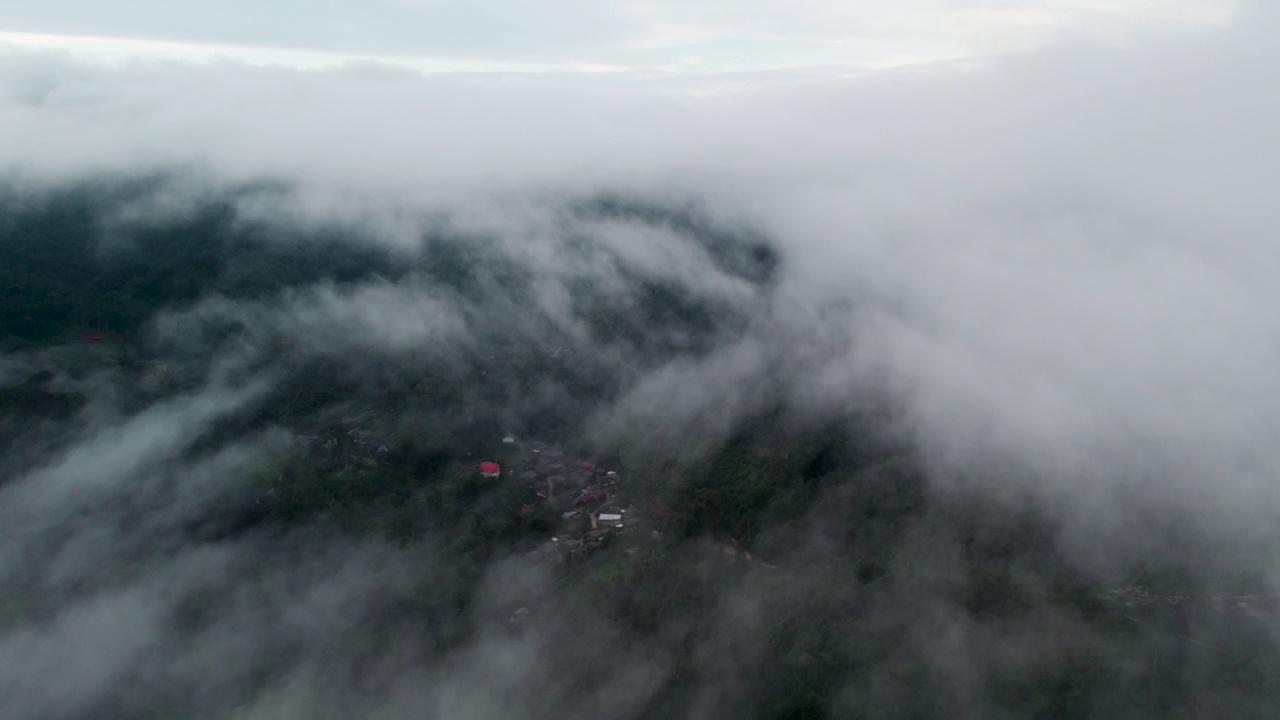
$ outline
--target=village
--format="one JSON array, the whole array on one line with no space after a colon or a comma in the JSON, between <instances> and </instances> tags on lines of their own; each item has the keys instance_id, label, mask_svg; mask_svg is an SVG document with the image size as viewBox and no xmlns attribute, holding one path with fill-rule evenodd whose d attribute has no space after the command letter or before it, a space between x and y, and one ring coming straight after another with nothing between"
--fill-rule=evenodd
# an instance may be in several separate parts
<instances>
[{"instance_id":1,"label":"village","mask_svg":"<svg viewBox=\"0 0 1280 720\"><path fill-rule=\"evenodd\" d=\"M567 566L587 560L596 551L620 544L628 557L661 540L677 513L655 501L644 489L627 485L619 471L601 466L589 451L568 452L555 444L537 440L520 440L509 434L499 434L487 443L487 455L458 462L455 477L520 486L527 500L511 511L526 517L538 516L552 520L550 535L538 534L534 546L522 549L520 556L531 564ZM1093 600L1137 624L1170 623L1190 633L1199 620L1212 622L1214 617L1268 623L1280 621L1280 597L1253 595L1201 597L1154 593L1139 587L1102 587L1093 592ZM341 434L294 435L295 443L344 463L344 471L360 477L387 465L392 446L373 430L377 420L371 412L359 412L340 418ZM711 540L716 553L775 572L780 568L767 562L754 561L750 552L730 537Z\"/></svg>"},{"instance_id":2,"label":"village","mask_svg":"<svg viewBox=\"0 0 1280 720\"><path fill-rule=\"evenodd\" d=\"M533 562L579 560L612 541L614 537L630 534L639 519L638 509L624 500L621 486L622 480L616 471L599 468L589 460L583 459L567 462L564 451L535 440L526 449L524 470L511 467L503 468L492 462L481 463L480 472L487 476L512 478L533 490L535 494L561 521L557 534L524 556ZM535 507L527 504L521 512L532 513ZM515 442L513 438L507 437L503 441Z\"/></svg>"},{"instance_id":3,"label":"village","mask_svg":"<svg viewBox=\"0 0 1280 720\"><path fill-rule=\"evenodd\" d=\"M637 493L625 491L622 478L617 471L600 467L583 453L571 457L562 448L540 441L522 442L507 434L501 441L502 452L494 452L491 459L461 464L459 471L488 481L518 484L529 491L530 502L520 506L520 514L530 516L541 511L556 518L554 535L523 555L532 563L564 563L581 560L620 537L635 538L643 525L645 542L662 536L664 523L676 514L648 499L647 504L635 502ZM295 434L292 441L306 451L341 459L345 471L360 477L387 464L391 446L370 428L373 418L369 412L341 417L342 436L325 438L322 434Z\"/></svg>"}]
</instances>

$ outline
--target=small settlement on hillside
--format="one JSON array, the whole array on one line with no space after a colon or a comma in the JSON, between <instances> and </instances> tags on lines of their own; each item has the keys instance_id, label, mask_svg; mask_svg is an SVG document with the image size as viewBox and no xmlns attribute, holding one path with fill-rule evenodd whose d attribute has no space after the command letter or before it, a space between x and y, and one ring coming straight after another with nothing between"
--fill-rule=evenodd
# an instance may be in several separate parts
<instances>
[{"instance_id":1,"label":"small settlement on hillside","mask_svg":"<svg viewBox=\"0 0 1280 720\"><path fill-rule=\"evenodd\" d=\"M579 559L630 529L636 520L637 508L631 506L621 497L621 479L616 471L606 471L587 459L575 459L566 463L565 451L542 442L535 441L521 446L520 471L512 468L506 473L514 480L533 490L542 503L560 518L556 536L525 555L532 561ZM504 470L495 462L483 462L477 468L484 477L500 477ZM525 506L525 512L533 512L534 506Z\"/></svg>"}]
</instances>

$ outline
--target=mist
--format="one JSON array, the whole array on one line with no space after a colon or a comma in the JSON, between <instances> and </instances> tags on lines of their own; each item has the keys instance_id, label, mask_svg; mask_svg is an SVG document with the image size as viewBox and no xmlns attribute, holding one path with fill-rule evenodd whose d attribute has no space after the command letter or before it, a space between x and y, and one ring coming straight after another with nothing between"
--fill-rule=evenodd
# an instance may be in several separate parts
<instances>
[{"instance_id":1,"label":"mist","mask_svg":"<svg viewBox=\"0 0 1280 720\"><path fill-rule=\"evenodd\" d=\"M311 71L234 62L94 64L55 52L0 48L0 247L7 314L0 323L0 715L17 718L982 717L1265 717L1275 707L1276 626L1209 609L1217 599L1280 595L1279 540L1280 290L1275 289L1280 106L1275 10L1251 3L1224 24L1107 42L1068 35L1032 49L879 71L790 70L711 74L577 73L427 75L369 62ZM620 474L628 531L583 558L547 561L573 508L508 478L479 486L474 465L507 452L516 474L534 466L533 442ZM1199 608L1190 627L1124 606L1140 583L1151 602ZM356 428L390 447L363 460L348 438ZM1076 699L1046 706L1036 683Z\"/></svg>"}]
</instances>

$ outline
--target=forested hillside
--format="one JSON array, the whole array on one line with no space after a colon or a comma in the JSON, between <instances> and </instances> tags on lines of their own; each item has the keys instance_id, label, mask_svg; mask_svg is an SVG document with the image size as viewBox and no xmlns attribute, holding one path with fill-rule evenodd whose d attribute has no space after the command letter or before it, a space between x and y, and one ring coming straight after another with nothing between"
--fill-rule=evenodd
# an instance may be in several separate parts
<instances>
[{"instance_id":1,"label":"forested hillside","mask_svg":"<svg viewBox=\"0 0 1280 720\"><path fill-rule=\"evenodd\" d=\"M1133 530L1152 551L1103 570L1063 543L1056 509L1018 491L1016 482L941 481L906 432L894 394L871 387L837 401L796 391L834 332L813 339L777 308L788 259L764 234L711 213L702 205L615 195L570 199L536 216L526 237L433 220L413 243L384 241L349 223L270 220L245 208L291 202L291 188L264 182L166 202L173 177L105 178L37 190L4 187L0 208L0 482L7 493L0 581L0 648L41 647L30 669L0 680L0 709L39 707L48 718L272 717L274 712L340 717L500 717L733 718L1139 718L1275 717L1280 711L1280 655L1272 638L1280 603L1265 592L1266 563L1215 563L1214 548L1183 526ZM24 681L72 658L90 676L62 701L35 698ZM95 627L114 665L81 642L83 626ZM640 253L622 237L645 237L660 250ZM993 461L992 479L1022 471Z\"/></svg>"}]
</instances>

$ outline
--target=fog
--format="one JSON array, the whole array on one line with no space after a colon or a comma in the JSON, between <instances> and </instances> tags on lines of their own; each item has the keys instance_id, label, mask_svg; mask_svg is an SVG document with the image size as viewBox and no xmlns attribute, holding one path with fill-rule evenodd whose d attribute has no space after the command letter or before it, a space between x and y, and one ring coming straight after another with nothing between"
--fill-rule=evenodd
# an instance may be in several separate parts
<instances>
[{"instance_id":1,"label":"fog","mask_svg":"<svg viewBox=\"0 0 1280 720\"><path fill-rule=\"evenodd\" d=\"M93 65L60 53L6 49L0 57L0 151L8 215L81 182L100 188L139 177L165 178L95 216L101 256L196 216L211 197L231 207L229 223L288 245L337 228L388 270L347 282L302 282L271 293L202 293L150 317L138 336L182 378L174 393L140 400L119 374L53 372L49 387L81 393L87 401L62 421L31 429L0 467L0 715L7 717L319 717L738 717L748 713L769 626L825 579L804 569L785 587L759 566L731 580L710 569L688 582L709 589L711 624L665 617L640 641L625 640L603 609L556 598L550 571L514 556L469 567L455 559L459 538L439 528L408 544L316 526L240 532L220 514L254 502L263 465L290 443L290 427L238 425L285 385L289 367L319 358L390 395L371 378L380 363L453 365L503 431L537 436L548 407L584 420L584 438L657 480L691 451L730 438L746 419L782 407L803 428L854 417L919 463L924 492L1016 519L1028 512L1064 566L1100 579L1157 556L1211 575L1215 567L1245 567L1259 594L1276 593L1280 455L1280 300L1275 191L1280 181L1278 12L1253 3L1224 25L1106 43L1069 37L1036 49L869 73L806 70L691 76L640 74L423 75L370 62L317 72L219 62ZM858 643L899 637L946 699L926 716L1013 717L981 688L986 677L1029 660L1050 635L1062 658L1096 647L1082 619L1046 606L1017 622L985 621L943 599L959 584L957 541L920 527L896 535L898 585L821 596L822 612L860 613ZM824 491L802 522L767 528L760 542L784 568L838 557L846 522L839 510L898 470L884 463ZM611 308L643 329L643 294L650 285L671 289L714 319L607 337L589 319L592 308ZM524 386L485 387L497 336L542 359L576 352L573 368ZM911 703L902 678L885 674L827 699L826 713ZM412 268L462 248L486 259L464 286ZM34 351L0 357L0 386L17 386L53 362ZM691 223L590 209L601 197L687 212ZM670 690L686 640L703 640L704 680ZM711 533L671 546L671 558L706 555ZM1092 715L1122 717L1123 693L1095 697ZM541 597L540 624L512 625L512 610ZM705 235L767 249L765 256L690 240ZM432 434L477 420L469 415L422 421ZM427 626L405 614L414 602L431 608Z\"/></svg>"}]
</instances>

